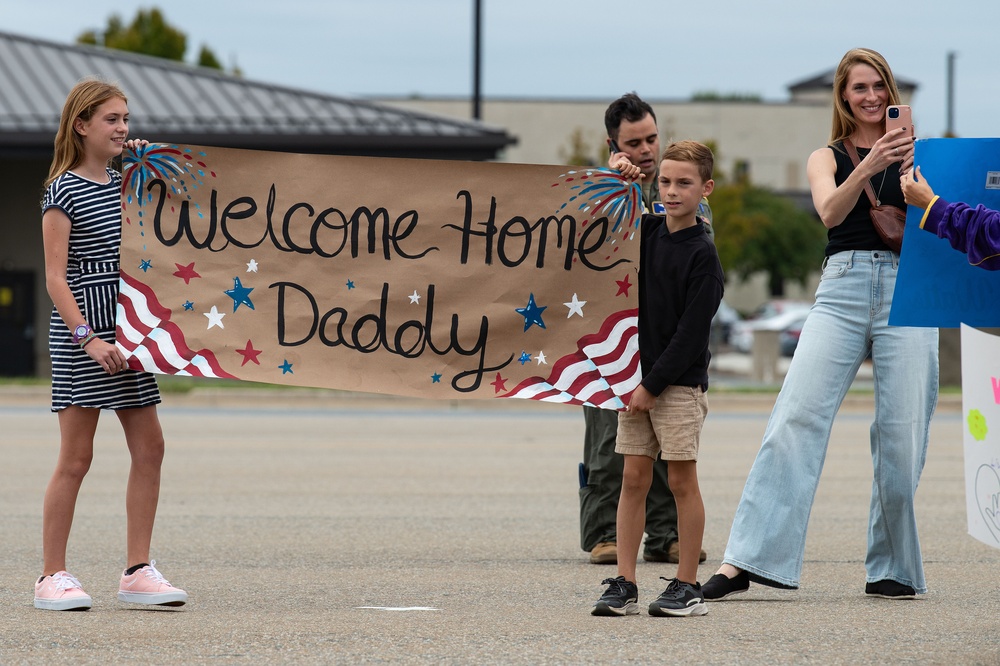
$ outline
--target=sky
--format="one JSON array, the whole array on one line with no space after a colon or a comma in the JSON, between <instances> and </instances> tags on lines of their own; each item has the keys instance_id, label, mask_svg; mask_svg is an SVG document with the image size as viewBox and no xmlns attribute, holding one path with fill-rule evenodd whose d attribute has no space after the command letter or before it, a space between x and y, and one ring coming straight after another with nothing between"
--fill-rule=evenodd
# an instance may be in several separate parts
<instances>
[{"instance_id":1,"label":"sky","mask_svg":"<svg viewBox=\"0 0 1000 666\"><path fill-rule=\"evenodd\" d=\"M885 55L896 76L919 84L912 105L918 137L940 136L946 129L946 54L955 52L954 131L962 137L1000 137L1000 77L995 48L1000 36L1000 2L975 0L885 2L812 0L706 0L700 3L689 0L482 0L482 95L492 97L612 99L630 90L652 99L683 100L698 92L755 94L767 101L786 102L788 85L833 69L847 49L864 45ZM166 3L137 3L118 0L44 0L32 2L0 0L0 31L71 43L86 29L102 29L114 12L129 23L139 8L159 7L168 22L188 35L188 61L205 44L228 66L237 65L247 79L349 97L396 96L471 96L474 0L179 0Z\"/></svg>"}]
</instances>

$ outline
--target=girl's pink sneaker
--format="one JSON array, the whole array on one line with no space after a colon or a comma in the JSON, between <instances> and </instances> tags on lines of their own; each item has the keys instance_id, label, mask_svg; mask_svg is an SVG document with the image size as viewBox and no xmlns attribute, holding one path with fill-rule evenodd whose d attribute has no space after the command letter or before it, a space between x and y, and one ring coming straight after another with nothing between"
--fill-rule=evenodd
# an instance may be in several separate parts
<instances>
[{"instance_id":1,"label":"girl's pink sneaker","mask_svg":"<svg viewBox=\"0 0 1000 666\"><path fill-rule=\"evenodd\" d=\"M92 607L92 599L82 588L80 582L73 576L65 571L60 571L51 575L40 578L35 584L34 607L47 610L86 610Z\"/></svg>"},{"instance_id":2,"label":"girl's pink sneaker","mask_svg":"<svg viewBox=\"0 0 1000 666\"><path fill-rule=\"evenodd\" d=\"M120 601L150 605L179 606L186 604L188 596L186 592L171 585L155 567L155 559L149 564L144 566L130 575L123 573L120 583L120 588L117 596Z\"/></svg>"}]
</instances>

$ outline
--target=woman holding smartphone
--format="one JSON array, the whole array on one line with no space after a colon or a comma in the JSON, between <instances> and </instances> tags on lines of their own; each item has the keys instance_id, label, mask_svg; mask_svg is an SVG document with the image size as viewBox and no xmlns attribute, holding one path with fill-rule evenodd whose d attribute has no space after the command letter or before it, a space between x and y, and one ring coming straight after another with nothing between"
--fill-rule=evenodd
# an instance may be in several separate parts
<instances>
[{"instance_id":1,"label":"woman holding smartphone","mask_svg":"<svg viewBox=\"0 0 1000 666\"><path fill-rule=\"evenodd\" d=\"M875 416L869 435L874 471L869 518L865 594L894 599L911 598L926 591L913 499L925 460L930 419L938 399L938 330L888 326L899 256L886 246L871 223L865 185L870 182L880 205L889 204L905 209L898 175L913 163L913 139L903 128L886 132L886 108L899 104L899 92L888 64L878 52L861 48L847 52L835 73L833 125L830 143L811 154L806 167L814 205L829 233L820 285L741 498L721 568L702 588L707 601L747 591L750 581L785 589L798 589L805 545L806 528L825 457L834 418L863 361L870 357L874 366ZM857 148L861 161L856 168L843 145L848 138Z\"/></svg>"}]
</instances>

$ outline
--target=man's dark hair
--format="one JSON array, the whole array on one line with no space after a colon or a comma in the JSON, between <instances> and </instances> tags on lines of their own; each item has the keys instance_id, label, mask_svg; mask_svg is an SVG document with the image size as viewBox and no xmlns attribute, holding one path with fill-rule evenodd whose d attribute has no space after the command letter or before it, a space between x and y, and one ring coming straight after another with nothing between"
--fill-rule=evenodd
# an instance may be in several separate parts
<instances>
[{"instance_id":1,"label":"man's dark hair","mask_svg":"<svg viewBox=\"0 0 1000 666\"><path fill-rule=\"evenodd\" d=\"M624 95L612 103L608 108L605 115L605 124L608 135L611 139L617 140L620 127L623 120L634 122L640 121L648 114L652 116L655 123L656 117L651 106L640 98L636 93L632 92Z\"/></svg>"}]
</instances>

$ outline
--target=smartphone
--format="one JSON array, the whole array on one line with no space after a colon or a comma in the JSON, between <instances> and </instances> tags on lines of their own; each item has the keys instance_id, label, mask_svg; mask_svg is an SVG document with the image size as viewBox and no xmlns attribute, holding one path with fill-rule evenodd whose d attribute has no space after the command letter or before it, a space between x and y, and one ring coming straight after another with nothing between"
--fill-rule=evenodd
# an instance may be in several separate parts
<instances>
[{"instance_id":1,"label":"smartphone","mask_svg":"<svg viewBox=\"0 0 1000 666\"><path fill-rule=\"evenodd\" d=\"M614 139L609 139L609 148L612 155L616 153L622 152Z\"/></svg>"},{"instance_id":2,"label":"smartphone","mask_svg":"<svg viewBox=\"0 0 1000 666\"><path fill-rule=\"evenodd\" d=\"M912 139L915 135L913 126L910 106L906 105L891 105L887 108L886 119L886 133L903 127L906 131L903 137Z\"/></svg>"}]
</instances>

